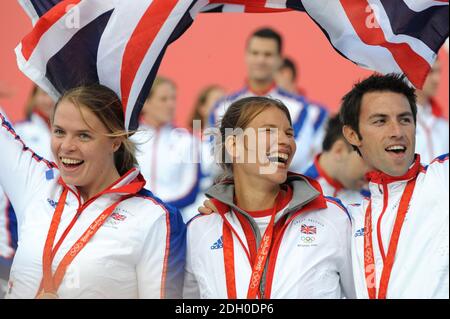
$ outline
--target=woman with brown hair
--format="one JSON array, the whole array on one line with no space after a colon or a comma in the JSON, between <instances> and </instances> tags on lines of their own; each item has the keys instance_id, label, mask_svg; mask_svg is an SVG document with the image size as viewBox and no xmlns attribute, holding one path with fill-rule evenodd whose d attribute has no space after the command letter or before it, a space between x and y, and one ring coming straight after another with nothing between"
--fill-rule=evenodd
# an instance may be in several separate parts
<instances>
[{"instance_id":1,"label":"woman with brown hair","mask_svg":"<svg viewBox=\"0 0 450 319\"><path fill-rule=\"evenodd\" d=\"M184 262L185 228L178 211L167 206L143 188L145 182L136 166L132 143L124 129L124 118L121 102L113 91L101 85L93 85L69 90L57 103L51 120L52 130L51 146L55 164L43 159L27 148L1 114L0 145L6 150L0 160L1 167L0 182L15 208L19 227L19 243L10 276L7 298L172 298L180 296Z\"/></svg>"},{"instance_id":2,"label":"woman with brown hair","mask_svg":"<svg viewBox=\"0 0 450 319\"><path fill-rule=\"evenodd\" d=\"M200 158L201 174L199 184L199 192L195 202L190 206L184 209L185 220L188 220L196 215L197 207L206 199L204 193L208 188L212 186L214 179L214 175L217 171L215 166L212 150L213 146L210 140L211 136L208 133L208 119L210 111L215 104L225 95L224 89L217 85L210 85L201 90L194 105L194 112L188 124L194 135L200 139Z\"/></svg>"},{"instance_id":3,"label":"woman with brown hair","mask_svg":"<svg viewBox=\"0 0 450 319\"><path fill-rule=\"evenodd\" d=\"M186 271L184 298L332 298L354 298L354 289L350 253L350 219L345 209L336 200L324 197L318 183L304 176L289 173L289 166L296 150L293 129L288 109L282 102L264 97L249 97L234 102L224 115L220 128L219 159L225 174L220 181L206 192L218 210L214 214L197 216L188 223Z\"/></svg>"},{"instance_id":4,"label":"woman with brown hair","mask_svg":"<svg viewBox=\"0 0 450 319\"><path fill-rule=\"evenodd\" d=\"M195 102L194 107L194 111L192 115L191 119L188 124L191 129L194 129L193 121L200 121L201 127L201 133L207 128L208 124L208 119L210 111L213 107L221 98L225 96L225 92L223 88L217 85L210 85L201 90Z\"/></svg>"}]
</instances>

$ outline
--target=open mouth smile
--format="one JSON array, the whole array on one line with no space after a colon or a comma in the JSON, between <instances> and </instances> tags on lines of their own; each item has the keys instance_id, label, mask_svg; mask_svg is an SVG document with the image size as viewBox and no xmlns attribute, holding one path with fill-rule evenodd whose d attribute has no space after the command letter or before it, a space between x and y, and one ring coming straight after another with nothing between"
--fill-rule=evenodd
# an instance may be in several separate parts
<instances>
[{"instance_id":1,"label":"open mouth smile","mask_svg":"<svg viewBox=\"0 0 450 319\"><path fill-rule=\"evenodd\" d=\"M84 162L83 160L73 159L65 157L61 157L59 158L64 168L69 169L75 169L82 165Z\"/></svg>"},{"instance_id":2,"label":"open mouth smile","mask_svg":"<svg viewBox=\"0 0 450 319\"><path fill-rule=\"evenodd\" d=\"M404 154L406 151L407 150L406 146L402 145L393 145L386 148L384 149L388 152L392 152L396 154Z\"/></svg>"},{"instance_id":3,"label":"open mouth smile","mask_svg":"<svg viewBox=\"0 0 450 319\"><path fill-rule=\"evenodd\" d=\"M270 154L267 155L268 160L272 163L280 163L286 165L289 159L289 155L285 153L277 152Z\"/></svg>"}]
</instances>

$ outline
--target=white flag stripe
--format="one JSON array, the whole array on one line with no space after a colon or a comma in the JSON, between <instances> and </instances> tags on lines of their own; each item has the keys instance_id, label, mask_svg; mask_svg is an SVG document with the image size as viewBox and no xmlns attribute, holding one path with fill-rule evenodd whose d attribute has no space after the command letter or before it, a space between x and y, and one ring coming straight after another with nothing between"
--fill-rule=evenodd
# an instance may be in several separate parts
<instances>
[{"instance_id":1,"label":"white flag stripe","mask_svg":"<svg viewBox=\"0 0 450 319\"><path fill-rule=\"evenodd\" d=\"M265 7L267 8L280 9L286 9L286 4L287 0L275 0L277 1L271 0L267 0L266 3Z\"/></svg>"},{"instance_id":2,"label":"white flag stripe","mask_svg":"<svg viewBox=\"0 0 450 319\"><path fill-rule=\"evenodd\" d=\"M104 31L99 44L97 62L97 69L100 83L102 83L117 93L120 98L122 98L121 85L121 73L123 57L128 42L136 27L153 0L124 0L131 3L125 6L116 3L123 0L116 0L114 5L115 9Z\"/></svg>"},{"instance_id":3,"label":"white flag stripe","mask_svg":"<svg viewBox=\"0 0 450 319\"><path fill-rule=\"evenodd\" d=\"M176 26L187 11L194 0L187 0L178 2L161 28L159 32L153 41L142 62L137 72L132 84L126 107L125 122L128 128L130 121L133 110L139 95L140 95L142 88L153 66Z\"/></svg>"},{"instance_id":4,"label":"white flag stripe","mask_svg":"<svg viewBox=\"0 0 450 319\"><path fill-rule=\"evenodd\" d=\"M379 72L385 73L394 72L403 72L393 58L391 52L384 47L368 45L361 41L355 41L355 37L358 37L340 2L334 1L320 2L313 0L303 0L302 2L309 15L323 27L328 33L331 42L340 52L353 61L358 61L358 65L368 69L375 69ZM331 16L335 17L332 19L328 18Z\"/></svg>"},{"instance_id":5,"label":"white flag stripe","mask_svg":"<svg viewBox=\"0 0 450 319\"><path fill-rule=\"evenodd\" d=\"M245 7L244 5L228 4L226 5L224 5L222 12L227 13L241 13L245 12Z\"/></svg>"},{"instance_id":6,"label":"white flag stripe","mask_svg":"<svg viewBox=\"0 0 450 319\"><path fill-rule=\"evenodd\" d=\"M19 3L24 10L31 19L32 21L32 25L35 26L39 17L33 5L27 0L19 0Z\"/></svg>"},{"instance_id":7,"label":"white flag stripe","mask_svg":"<svg viewBox=\"0 0 450 319\"><path fill-rule=\"evenodd\" d=\"M215 9L221 7L219 6L223 6L220 4L209 4L205 6L200 10L203 12L207 12L207 11Z\"/></svg>"},{"instance_id":8,"label":"white flag stripe","mask_svg":"<svg viewBox=\"0 0 450 319\"><path fill-rule=\"evenodd\" d=\"M198 13L199 13L206 10L206 11L213 8L219 6L217 5L211 5L209 4L209 0L198 0L193 6L190 11L190 14L193 20L194 20ZM208 8L210 9L205 9Z\"/></svg>"},{"instance_id":9,"label":"white flag stripe","mask_svg":"<svg viewBox=\"0 0 450 319\"><path fill-rule=\"evenodd\" d=\"M19 69L31 80L35 83L46 92L47 92L50 97L56 102L59 98L60 94L49 80L45 76L45 70L38 69L36 66L26 61L22 54L22 44L20 43L15 49L16 56Z\"/></svg>"},{"instance_id":10,"label":"white flag stripe","mask_svg":"<svg viewBox=\"0 0 450 319\"><path fill-rule=\"evenodd\" d=\"M443 6L448 5L448 1L447 3L439 1L425 0L403 0L408 7L412 10L416 12L424 11L425 10L433 6Z\"/></svg>"}]
</instances>

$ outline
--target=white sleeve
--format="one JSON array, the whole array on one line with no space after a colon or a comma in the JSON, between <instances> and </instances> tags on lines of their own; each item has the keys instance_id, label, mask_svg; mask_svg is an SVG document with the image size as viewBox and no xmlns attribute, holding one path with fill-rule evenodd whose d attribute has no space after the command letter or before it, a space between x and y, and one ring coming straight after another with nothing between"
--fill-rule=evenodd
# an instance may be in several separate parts
<instances>
[{"instance_id":1,"label":"white sleeve","mask_svg":"<svg viewBox=\"0 0 450 319\"><path fill-rule=\"evenodd\" d=\"M190 230L188 227L187 236L188 240L187 241L186 262L185 271L185 275L183 291L183 299L200 299L200 292L198 283L194 272L193 261L195 259L194 255L195 251L192 246L192 239L190 239Z\"/></svg>"},{"instance_id":2,"label":"white sleeve","mask_svg":"<svg viewBox=\"0 0 450 319\"><path fill-rule=\"evenodd\" d=\"M449 186L449 153L440 156L434 159L430 164L427 169L427 176L430 176L432 180L435 185L436 189L438 189L443 193L441 194L446 194L446 198L448 202Z\"/></svg>"},{"instance_id":3,"label":"white sleeve","mask_svg":"<svg viewBox=\"0 0 450 319\"><path fill-rule=\"evenodd\" d=\"M342 261L339 273L340 273L340 277L341 287L343 293L343 297L350 299L356 299L356 294L353 273L352 265L351 244L352 235L351 230L351 224L352 223L348 222L345 228L345 232L342 233Z\"/></svg>"},{"instance_id":4,"label":"white sleeve","mask_svg":"<svg viewBox=\"0 0 450 319\"><path fill-rule=\"evenodd\" d=\"M182 297L182 288L184 277L185 258L186 248L186 227L178 210L171 207L165 207L166 213L161 215L153 224L149 230L145 239L141 257L136 267L139 293L139 298L144 299L168 298L170 299Z\"/></svg>"},{"instance_id":5,"label":"white sleeve","mask_svg":"<svg viewBox=\"0 0 450 319\"><path fill-rule=\"evenodd\" d=\"M449 124L446 120L442 120L441 122L440 120L440 126L442 128L438 131L440 131L439 140L442 145L442 148L440 148L442 154L443 152L447 153L449 152L450 140L450 135L449 137L450 129Z\"/></svg>"},{"instance_id":6,"label":"white sleeve","mask_svg":"<svg viewBox=\"0 0 450 319\"><path fill-rule=\"evenodd\" d=\"M190 135L180 135L180 142L175 155L174 153L172 157L178 161L181 160L181 163L175 163L180 166L178 167L179 177L176 182L176 187L170 186L174 188L170 191L165 193L170 194L173 196L165 196L165 202L179 208L187 207L195 202L197 194L199 193L200 179L200 149L201 145L197 138Z\"/></svg>"},{"instance_id":7,"label":"white sleeve","mask_svg":"<svg viewBox=\"0 0 450 319\"><path fill-rule=\"evenodd\" d=\"M53 175L52 169L56 167L53 164L37 155L23 143L19 136L15 132L10 124L0 112L0 148L2 153L0 157L0 183L15 209L16 213L20 213L26 205L30 202L30 198L37 192L46 181L46 179Z\"/></svg>"},{"instance_id":8,"label":"white sleeve","mask_svg":"<svg viewBox=\"0 0 450 319\"><path fill-rule=\"evenodd\" d=\"M355 299L356 297L355 285L354 280L352 264L351 244L352 234L352 224L351 217L347 209L340 200L335 201L339 207L335 214L344 214L347 216L340 216L340 218L335 221L336 230L338 238L340 250L338 268L340 279L340 284L342 293L342 297L349 299Z\"/></svg>"},{"instance_id":9,"label":"white sleeve","mask_svg":"<svg viewBox=\"0 0 450 319\"><path fill-rule=\"evenodd\" d=\"M12 246L11 224L11 222L9 219L9 202L0 186L0 262L2 258L8 259L12 259L14 253L14 249ZM0 269L3 267L0 263Z\"/></svg>"},{"instance_id":10,"label":"white sleeve","mask_svg":"<svg viewBox=\"0 0 450 319\"><path fill-rule=\"evenodd\" d=\"M185 274L184 284L183 291L183 299L200 299L200 292L199 287L194 274L193 274L190 263L188 267L187 263Z\"/></svg>"}]
</instances>

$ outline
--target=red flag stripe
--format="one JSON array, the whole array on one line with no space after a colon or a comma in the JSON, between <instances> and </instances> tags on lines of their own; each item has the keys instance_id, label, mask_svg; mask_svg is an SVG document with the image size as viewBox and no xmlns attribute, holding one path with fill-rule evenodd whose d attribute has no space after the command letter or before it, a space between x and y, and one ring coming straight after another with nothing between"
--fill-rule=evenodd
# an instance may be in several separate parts
<instances>
[{"instance_id":1,"label":"red flag stripe","mask_svg":"<svg viewBox=\"0 0 450 319\"><path fill-rule=\"evenodd\" d=\"M245 11L247 13L269 13L282 12L293 11L290 9L284 9L268 8L256 7L250 6L246 6Z\"/></svg>"},{"instance_id":2,"label":"red flag stripe","mask_svg":"<svg viewBox=\"0 0 450 319\"><path fill-rule=\"evenodd\" d=\"M43 35L62 17L66 14L67 6L72 5L78 4L81 0L64 0L47 12L39 19L34 28L32 32L27 35L22 42L22 53L25 59L29 60L34 50L38 44Z\"/></svg>"},{"instance_id":3,"label":"red flag stripe","mask_svg":"<svg viewBox=\"0 0 450 319\"><path fill-rule=\"evenodd\" d=\"M406 43L392 43L387 41L381 28L369 28L366 26L367 16L372 13L367 13L366 9L370 4L366 1L341 0L341 4L344 9L347 16L359 37L365 44L376 46L381 46L389 50L396 62L411 82L416 88L421 88L430 69L430 66L426 60L418 54Z\"/></svg>"},{"instance_id":4,"label":"red flag stripe","mask_svg":"<svg viewBox=\"0 0 450 319\"><path fill-rule=\"evenodd\" d=\"M151 4L142 17L134 31L125 49L122 62L121 81L121 94L125 115L129 96L133 82L138 71L139 67L154 40L157 36L172 11L177 4L179 0L154 0Z\"/></svg>"},{"instance_id":5,"label":"red flag stripe","mask_svg":"<svg viewBox=\"0 0 450 319\"><path fill-rule=\"evenodd\" d=\"M240 1L226 0L221 2L229 4L234 3L245 5L245 12L267 12L267 8L265 8L266 2L266 0L262 0L244 1Z\"/></svg>"},{"instance_id":6,"label":"red flag stripe","mask_svg":"<svg viewBox=\"0 0 450 319\"><path fill-rule=\"evenodd\" d=\"M284 8L270 8L266 7L267 0L256 0L252 1L240 0L209 0L210 4L214 4L237 5L241 5L245 7L244 12L249 13L264 13L279 12L292 11L292 9Z\"/></svg>"},{"instance_id":7,"label":"red flag stripe","mask_svg":"<svg viewBox=\"0 0 450 319\"><path fill-rule=\"evenodd\" d=\"M212 4L229 4L242 5L246 5L258 7L264 7L266 3L266 0L256 0L252 1L242 0L210 0L209 3Z\"/></svg>"}]
</instances>

